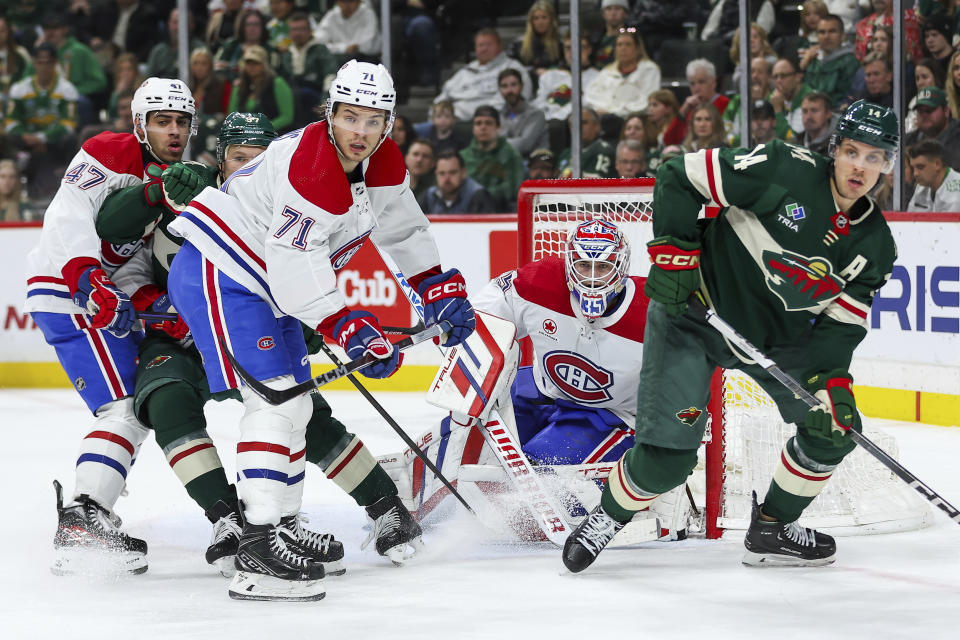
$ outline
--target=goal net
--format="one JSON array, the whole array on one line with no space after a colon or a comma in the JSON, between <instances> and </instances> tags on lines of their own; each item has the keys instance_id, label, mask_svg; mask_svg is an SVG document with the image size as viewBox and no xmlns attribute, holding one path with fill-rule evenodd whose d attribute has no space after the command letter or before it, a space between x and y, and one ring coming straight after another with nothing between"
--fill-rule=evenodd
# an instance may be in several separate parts
<instances>
[{"instance_id":1,"label":"goal net","mask_svg":"<svg viewBox=\"0 0 960 640\"><path fill-rule=\"evenodd\" d=\"M701 463L689 484L704 510L706 537L719 537L724 529L745 529L749 523L752 490L762 498L773 475L784 443L795 432L795 426L784 423L770 397L746 375L733 371L718 371L714 378L709 426L701 452ZM646 277L649 267L645 245L653 237L651 220L654 179L526 181L518 194L518 257L520 266L548 255L562 256L565 240L571 228L580 222L603 217L619 226L632 245L630 274ZM845 459L819 496L806 510L800 522L809 527L828 529L835 535L854 535L915 529L924 526L930 517L929 505L869 454L858 448ZM894 458L899 455L895 439L864 420L864 433Z\"/></svg>"}]
</instances>

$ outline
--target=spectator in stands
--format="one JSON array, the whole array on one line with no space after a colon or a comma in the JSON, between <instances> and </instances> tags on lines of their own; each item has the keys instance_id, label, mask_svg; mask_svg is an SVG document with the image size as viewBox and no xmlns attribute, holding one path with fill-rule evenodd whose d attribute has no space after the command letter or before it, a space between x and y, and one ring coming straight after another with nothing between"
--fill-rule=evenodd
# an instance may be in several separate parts
<instances>
[{"instance_id":1,"label":"spectator in stands","mask_svg":"<svg viewBox=\"0 0 960 640\"><path fill-rule=\"evenodd\" d=\"M960 118L960 49L951 56L950 63L947 68L945 83L945 89L947 93L952 117L956 119Z\"/></svg>"},{"instance_id":2,"label":"spectator in stands","mask_svg":"<svg viewBox=\"0 0 960 640\"><path fill-rule=\"evenodd\" d=\"M771 82L772 70L772 64L767 57L756 57L751 60L751 76L749 101L765 100L773 90L773 86ZM741 122L741 106L740 93L733 96L722 114L727 145L734 147L741 146L742 131Z\"/></svg>"},{"instance_id":3,"label":"spectator in stands","mask_svg":"<svg viewBox=\"0 0 960 640\"><path fill-rule=\"evenodd\" d=\"M860 65L851 46L844 44L842 21L838 16L831 14L821 20L818 26L818 44L809 48L800 62L800 67L804 71L807 84L815 90L828 94L833 102L834 109L841 111L845 108L845 99L851 83Z\"/></svg>"},{"instance_id":4,"label":"spectator in stands","mask_svg":"<svg viewBox=\"0 0 960 640\"><path fill-rule=\"evenodd\" d=\"M516 40L511 46L509 56L523 63L531 73L539 77L548 69L557 66L562 60L561 45L557 19L554 7L554 3L550 0L538 0L528 9L525 31L522 37Z\"/></svg>"},{"instance_id":5,"label":"spectator in stands","mask_svg":"<svg viewBox=\"0 0 960 640\"><path fill-rule=\"evenodd\" d=\"M854 36L859 21L863 13L863 9L870 5L870 0L823 0L830 14L834 14L842 19L845 36Z\"/></svg>"},{"instance_id":6,"label":"spectator in stands","mask_svg":"<svg viewBox=\"0 0 960 640\"><path fill-rule=\"evenodd\" d=\"M908 147L922 140L937 140L943 145L943 159L948 166L960 170L960 121L951 118L945 93L937 87L927 87L918 92L916 109L917 115L917 130L904 136L904 146Z\"/></svg>"},{"instance_id":7,"label":"spectator in stands","mask_svg":"<svg viewBox=\"0 0 960 640\"><path fill-rule=\"evenodd\" d=\"M772 105L767 100L757 100L753 102L751 110L751 127L750 146L754 146L758 144L772 142L776 137L776 127L777 121L776 114Z\"/></svg>"},{"instance_id":8,"label":"spectator in stands","mask_svg":"<svg viewBox=\"0 0 960 640\"><path fill-rule=\"evenodd\" d=\"M645 127L644 143L648 149L661 149L664 145L664 136L668 126L676 118L679 108L679 104L673 92L667 89L659 89L648 96L647 117Z\"/></svg>"},{"instance_id":9,"label":"spectator in stands","mask_svg":"<svg viewBox=\"0 0 960 640\"><path fill-rule=\"evenodd\" d=\"M616 41L622 28L626 27L626 21L630 7L628 0L602 0L601 6L604 24L603 29L593 37L594 64L599 70L614 62Z\"/></svg>"},{"instance_id":10,"label":"spectator in stands","mask_svg":"<svg viewBox=\"0 0 960 640\"><path fill-rule=\"evenodd\" d=\"M647 121L647 116L646 112L635 112L626 116L620 133L619 140L635 140L647 147L652 145L646 145Z\"/></svg>"},{"instance_id":11,"label":"spectator in stands","mask_svg":"<svg viewBox=\"0 0 960 640\"><path fill-rule=\"evenodd\" d=\"M544 111L547 120L561 121L566 122L571 112L572 80L570 69L571 65L571 36L569 30L564 34L563 47L565 65L552 68L544 72L539 79L538 92L533 104ZM599 73L597 69L591 66L592 45L586 35L581 35L580 53L581 61L581 93Z\"/></svg>"},{"instance_id":12,"label":"spectator in stands","mask_svg":"<svg viewBox=\"0 0 960 640\"><path fill-rule=\"evenodd\" d=\"M691 125L682 146L688 152L694 152L699 150L726 146L724 128L722 117L716 107L708 103L700 105L693 110Z\"/></svg>"},{"instance_id":13,"label":"spectator in stands","mask_svg":"<svg viewBox=\"0 0 960 640\"><path fill-rule=\"evenodd\" d=\"M286 51L291 43L288 20L290 16L296 8L295 0L269 0L269 10L271 17L266 26L268 34L268 42L273 48L282 53Z\"/></svg>"},{"instance_id":14,"label":"spectator in stands","mask_svg":"<svg viewBox=\"0 0 960 640\"><path fill-rule=\"evenodd\" d=\"M29 74L31 63L29 51L17 44L10 24L6 17L0 15L0 102L5 103L11 85L21 80Z\"/></svg>"},{"instance_id":15,"label":"spectator in stands","mask_svg":"<svg viewBox=\"0 0 960 640\"><path fill-rule=\"evenodd\" d=\"M517 192L523 177L523 159L516 150L500 134L500 119L498 111L490 105L482 105L476 108L472 121L473 129L473 139L469 145L460 152L468 175L487 189L500 211L515 211Z\"/></svg>"},{"instance_id":16,"label":"spectator in stands","mask_svg":"<svg viewBox=\"0 0 960 640\"><path fill-rule=\"evenodd\" d=\"M718 0L711 11L702 32L701 38L705 40L712 39L720 39L729 44L740 27L739 18L739 0ZM759 24L767 33L771 32L775 24L775 13L772 0L764 0L750 3L750 17L751 23Z\"/></svg>"},{"instance_id":17,"label":"spectator in stands","mask_svg":"<svg viewBox=\"0 0 960 640\"><path fill-rule=\"evenodd\" d=\"M753 69L753 60L758 57L765 58L771 67L777 61L777 56L767 37L767 32L754 22L750 31L750 45L749 58L751 62L751 73ZM738 30L733 36L730 52L730 57L734 65L732 80L734 87L739 87L740 69L740 31Z\"/></svg>"},{"instance_id":18,"label":"spectator in stands","mask_svg":"<svg viewBox=\"0 0 960 640\"><path fill-rule=\"evenodd\" d=\"M47 15L43 21L43 41L56 46L60 67L63 71L64 78L74 87L78 94L76 118L81 125L93 122L97 119L97 112L107 101L107 78L92 50L69 34L69 28L62 13L54 12Z\"/></svg>"},{"instance_id":19,"label":"spectator in stands","mask_svg":"<svg viewBox=\"0 0 960 640\"><path fill-rule=\"evenodd\" d=\"M535 148L548 146L549 142L546 120L543 112L538 108L528 104L523 97L523 78L517 69L507 68L499 72L498 79L499 92L505 104L501 112L501 133L506 139L524 158Z\"/></svg>"},{"instance_id":20,"label":"spectator in stands","mask_svg":"<svg viewBox=\"0 0 960 640\"><path fill-rule=\"evenodd\" d=\"M645 154L645 149L642 143L636 140L630 139L625 139L617 143L615 154L615 168L618 177L631 179L637 178L654 177L647 173L647 164Z\"/></svg>"},{"instance_id":21,"label":"spectator in stands","mask_svg":"<svg viewBox=\"0 0 960 640\"><path fill-rule=\"evenodd\" d=\"M410 188L416 198L420 200L429 188L435 184L434 171L436 164L436 154L432 144L426 139L419 138L411 141L405 154L405 162L410 178Z\"/></svg>"},{"instance_id":22,"label":"spectator in stands","mask_svg":"<svg viewBox=\"0 0 960 640\"><path fill-rule=\"evenodd\" d=\"M801 6L801 21L799 35L795 45L796 57L802 58L810 46L817 44L817 29L820 19L831 13L823 0L806 0ZM793 59L793 52L788 45L780 50L781 57Z\"/></svg>"},{"instance_id":23,"label":"spectator in stands","mask_svg":"<svg viewBox=\"0 0 960 640\"><path fill-rule=\"evenodd\" d=\"M868 45L877 27L884 26L892 29L893 23L893 0L871 0L875 12L857 22L856 29L855 54L859 60L863 60L868 52ZM919 60L922 56L920 31L916 13L913 9L904 9L903 22L906 38L906 51L910 59L914 61ZM949 34L949 30L943 32Z\"/></svg>"},{"instance_id":24,"label":"spectator in stands","mask_svg":"<svg viewBox=\"0 0 960 640\"><path fill-rule=\"evenodd\" d=\"M422 209L428 214L483 213L493 213L498 211L496 201L483 186L468 175L463 157L450 148L438 154L435 172L435 185L430 187L419 201Z\"/></svg>"},{"instance_id":25,"label":"spectator in stands","mask_svg":"<svg viewBox=\"0 0 960 640\"><path fill-rule=\"evenodd\" d=\"M960 212L960 173L945 164L943 147L937 140L923 140L907 148L907 153L913 177L917 186L906 211L939 212Z\"/></svg>"},{"instance_id":26,"label":"spectator in stands","mask_svg":"<svg viewBox=\"0 0 960 640\"><path fill-rule=\"evenodd\" d=\"M205 40L210 50L215 53L227 41L236 37L237 33L237 26L239 21L244 0L223 0L224 8L214 12L210 15L207 25Z\"/></svg>"},{"instance_id":27,"label":"spectator in stands","mask_svg":"<svg viewBox=\"0 0 960 640\"><path fill-rule=\"evenodd\" d=\"M163 18L157 12L155 3L136 0L109 0L92 6L89 23L91 32L90 47L95 50L111 42L120 52L133 52L139 60L146 60L150 50L162 37L157 25Z\"/></svg>"},{"instance_id":28,"label":"spectator in stands","mask_svg":"<svg viewBox=\"0 0 960 640\"><path fill-rule=\"evenodd\" d=\"M874 29L873 34L868 44L868 56L872 53L882 54L888 60L888 65L892 70L893 60L892 52L893 42L892 28L879 26ZM856 73L849 89L847 101L852 102L858 96L864 95L867 89L866 84L865 55L860 66ZM913 83L912 72L912 66L908 62L904 66L905 76L904 81L905 87Z\"/></svg>"},{"instance_id":29,"label":"spectator in stands","mask_svg":"<svg viewBox=\"0 0 960 640\"><path fill-rule=\"evenodd\" d=\"M437 56L440 45L440 34L437 24L437 12L442 9L449 12L451 8L444 1L436 0L392 0L392 12L402 25L402 37L400 41L401 53L405 56L406 66L410 73L412 84L429 87L437 87L439 73ZM460 22L464 17L462 12L458 12L454 17ZM454 33L445 33L449 37L453 37Z\"/></svg>"},{"instance_id":30,"label":"spectator in stands","mask_svg":"<svg viewBox=\"0 0 960 640\"><path fill-rule=\"evenodd\" d=\"M527 162L527 168L528 178L532 180L549 179L557 179L559 174L556 157L552 151L546 148L540 148L533 151L529 156Z\"/></svg>"},{"instance_id":31,"label":"spectator in stands","mask_svg":"<svg viewBox=\"0 0 960 640\"><path fill-rule=\"evenodd\" d=\"M804 81L803 74L800 70L798 64L793 58L786 57L780 59L774 64L772 76L774 89L769 96L769 101L773 107L776 114L777 123L776 128L776 136L782 140L791 141L801 136L804 130L802 115L802 99L813 90Z\"/></svg>"},{"instance_id":32,"label":"spectator in stands","mask_svg":"<svg viewBox=\"0 0 960 640\"><path fill-rule=\"evenodd\" d=\"M829 143L829 139L835 127L836 116L832 113L833 107L831 98L825 93L812 91L803 98L801 108L801 114L803 126L803 134L800 140L801 145L819 154L826 155Z\"/></svg>"},{"instance_id":33,"label":"spectator in stands","mask_svg":"<svg viewBox=\"0 0 960 640\"><path fill-rule=\"evenodd\" d=\"M281 74L289 80L296 95L298 110L298 125L309 118L309 113L326 98L327 93L325 89L327 79L336 73L338 66L336 58L325 45L315 38L309 15L301 11L294 11L287 19L290 41L288 48L281 54L280 63Z\"/></svg>"},{"instance_id":34,"label":"spectator in stands","mask_svg":"<svg viewBox=\"0 0 960 640\"><path fill-rule=\"evenodd\" d=\"M267 65L267 50L257 44L247 47L243 55L243 70L233 86L227 111L259 112L265 114L279 133L283 133L293 127L295 111L293 93L288 83Z\"/></svg>"},{"instance_id":35,"label":"spectator in stands","mask_svg":"<svg viewBox=\"0 0 960 640\"><path fill-rule=\"evenodd\" d=\"M954 36L952 26L946 17L932 17L924 24L923 31L924 45L930 56L937 60L944 66L948 65L953 51L952 41Z\"/></svg>"},{"instance_id":36,"label":"spectator in stands","mask_svg":"<svg viewBox=\"0 0 960 640\"><path fill-rule=\"evenodd\" d=\"M399 114L395 116L394 124L389 135L396 143L400 149L402 154L406 155L411 143L416 136L413 126L409 118L403 115Z\"/></svg>"},{"instance_id":37,"label":"spectator in stands","mask_svg":"<svg viewBox=\"0 0 960 640\"><path fill-rule=\"evenodd\" d=\"M917 91L927 87L937 87L944 90L945 84L945 75L943 67L934 58L922 58L916 63L914 77ZM916 129L916 104L917 96L915 95L909 103L907 115L904 119L904 129L907 134ZM948 105L950 105L950 97L948 92Z\"/></svg>"},{"instance_id":38,"label":"spectator in stands","mask_svg":"<svg viewBox=\"0 0 960 640\"><path fill-rule=\"evenodd\" d=\"M882 52L873 52L868 54L863 63L865 87L861 93L849 96L847 100L851 103L861 98L882 106L893 108L893 73L890 58Z\"/></svg>"},{"instance_id":39,"label":"spectator in stands","mask_svg":"<svg viewBox=\"0 0 960 640\"><path fill-rule=\"evenodd\" d=\"M19 222L25 219L21 210L21 200L23 196L20 175L15 162L10 159L1 159L0 164L0 222Z\"/></svg>"},{"instance_id":40,"label":"spectator in stands","mask_svg":"<svg viewBox=\"0 0 960 640\"><path fill-rule=\"evenodd\" d=\"M279 56L267 42L266 20L262 14L255 10L247 10L242 13L239 21L240 31L238 36L223 43L221 49L216 53L214 68L227 79L232 82L238 77L241 71L243 55L247 48L257 46L264 48L268 55L268 65L273 69L279 68Z\"/></svg>"},{"instance_id":41,"label":"spectator in stands","mask_svg":"<svg viewBox=\"0 0 960 640\"><path fill-rule=\"evenodd\" d=\"M175 7L169 14L167 24L167 39L158 43L151 49L146 62L147 66L146 77L175 78L179 76L178 55L178 34L179 12ZM192 13L188 11L188 32L189 50L192 51L200 47L204 46L204 42L195 34L195 21Z\"/></svg>"},{"instance_id":42,"label":"spectator in stands","mask_svg":"<svg viewBox=\"0 0 960 640\"><path fill-rule=\"evenodd\" d=\"M583 95L584 104L594 109L602 116L610 114L623 118L632 112L646 109L649 94L660 88L661 76L660 69L648 56L638 32L632 27L627 27L618 35L615 45L615 61L601 69L600 73L585 87Z\"/></svg>"},{"instance_id":43,"label":"spectator in stands","mask_svg":"<svg viewBox=\"0 0 960 640\"><path fill-rule=\"evenodd\" d=\"M452 102L445 100L433 104L431 108L431 121L426 124L421 135L431 141L438 155L449 148L458 152L467 146L471 140L455 128L456 119L454 106Z\"/></svg>"},{"instance_id":44,"label":"spectator in stands","mask_svg":"<svg viewBox=\"0 0 960 640\"><path fill-rule=\"evenodd\" d=\"M58 69L57 49L53 43L43 42L35 49L32 60L35 73L12 85L5 122L5 131L13 146L29 155L26 173L35 196L46 195L54 191L61 175L54 176L53 169L75 152L76 115L78 94L76 89Z\"/></svg>"},{"instance_id":45,"label":"spectator in stands","mask_svg":"<svg viewBox=\"0 0 960 640\"><path fill-rule=\"evenodd\" d=\"M581 118L581 143L580 166L583 178L616 178L615 159L615 148L601 138L601 127L600 118L596 111L591 108L583 108ZM566 178L574 177L570 166L571 150L568 146L560 155L559 162L561 170L561 177Z\"/></svg>"},{"instance_id":46,"label":"spectator in stands","mask_svg":"<svg viewBox=\"0 0 960 640\"><path fill-rule=\"evenodd\" d=\"M189 86L196 104L198 113L214 116L220 121L228 111L231 94L231 84L221 75L213 70L213 57L209 49L205 47L199 47L190 54L189 62L190 66Z\"/></svg>"},{"instance_id":47,"label":"spectator in stands","mask_svg":"<svg viewBox=\"0 0 960 640\"><path fill-rule=\"evenodd\" d=\"M438 96L434 99L434 104L443 100L450 100L454 105L457 120L471 120L478 106L488 105L498 109L503 108L503 99L499 92L497 80L501 71L506 68L513 68L519 71L523 80L523 97L529 101L532 94L530 80L526 70L520 62L510 58L503 52L498 32L491 28L483 28L476 32L474 39L475 60L463 67L447 80Z\"/></svg>"},{"instance_id":48,"label":"spectator in stands","mask_svg":"<svg viewBox=\"0 0 960 640\"><path fill-rule=\"evenodd\" d=\"M113 64L113 88L108 100L107 112L110 118L115 118L117 114L117 104L119 96L128 93L132 93L138 88L145 78L139 72L138 62L134 54L128 52L119 54Z\"/></svg>"},{"instance_id":49,"label":"spectator in stands","mask_svg":"<svg viewBox=\"0 0 960 640\"><path fill-rule=\"evenodd\" d=\"M663 144L668 145L680 144L685 139L695 107L705 104L712 104L720 114L725 110L729 103L729 98L717 92L717 82L715 65L702 57L688 62L686 69L686 75L690 88L691 93L680 107L676 116L670 122L663 134Z\"/></svg>"},{"instance_id":50,"label":"spectator in stands","mask_svg":"<svg viewBox=\"0 0 960 640\"><path fill-rule=\"evenodd\" d=\"M339 58L338 62L342 63L353 58L374 62L379 61L380 45L379 19L370 6L358 0L336 0L336 5L329 9L320 22L316 31L316 37L328 47Z\"/></svg>"}]
</instances>

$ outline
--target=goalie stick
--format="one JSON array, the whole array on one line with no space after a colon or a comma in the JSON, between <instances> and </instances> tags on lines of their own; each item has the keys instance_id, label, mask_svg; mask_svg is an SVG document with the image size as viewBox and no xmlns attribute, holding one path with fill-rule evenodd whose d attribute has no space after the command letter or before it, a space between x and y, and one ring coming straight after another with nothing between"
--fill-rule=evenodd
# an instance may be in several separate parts
<instances>
[{"instance_id":1,"label":"goalie stick","mask_svg":"<svg viewBox=\"0 0 960 640\"><path fill-rule=\"evenodd\" d=\"M707 308L697 296L691 296L688 302L689 308L763 368L785 387L812 409L819 407L823 404L795 379L781 369L769 358L721 318L712 310ZM863 448L881 463L927 500L943 511L954 521L960 524L960 511L904 467L866 436L852 429L844 427L854 442Z\"/></svg>"},{"instance_id":2,"label":"goalie stick","mask_svg":"<svg viewBox=\"0 0 960 640\"><path fill-rule=\"evenodd\" d=\"M252 391L272 405L278 405L350 374L378 360L374 355L368 354L339 366L328 372L321 374L287 389L274 389L255 378L240 365L221 339L221 347L232 366ZM402 350L437 337L449 330L452 326L447 322L442 322L414 335L405 338L393 344L395 349Z\"/></svg>"}]
</instances>

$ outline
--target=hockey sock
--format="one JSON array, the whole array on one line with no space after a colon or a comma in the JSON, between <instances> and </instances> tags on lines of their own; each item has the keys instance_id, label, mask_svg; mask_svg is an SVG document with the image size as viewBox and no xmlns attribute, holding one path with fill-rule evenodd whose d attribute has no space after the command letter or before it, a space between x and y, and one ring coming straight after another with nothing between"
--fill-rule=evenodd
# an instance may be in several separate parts
<instances>
[{"instance_id":1,"label":"hockey sock","mask_svg":"<svg viewBox=\"0 0 960 640\"><path fill-rule=\"evenodd\" d=\"M306 461L305 455L306 451L305 426L301 426L292 433L291 440L287 486L282 507L282 516L296 515L301 511Z\"/></svg>"},{"instance_id":2,"label":"hockey sock","mask_svg":"<svg viewBox=\"0 0 960 640\"><path fill-rule=\"evenodd\" d=\"M612 518L620 522L628 522L636 512L648 507L659 494L645 491L635 484L628 471L630 465L627 461L631 454L632 449L622 457L611 471L601 497L601 507Z\"/></svg>"},{"instance_id":3,"label":"hockey sock","mask_svg":"<svg viewBox=\"0 0 960 640\"><path fill-rule=\"evenodd\" d=\"M785 444L777 467L762 506L763 513L780 521L788 523L797 520L803 511L816 497L825 486L837 465L831 465L818 463L805 453L798 445L796 437L792 437Z\"/></svg>"},{"instance_id":4,"label":"hockey sock","mask_svg":"<svg viewBox=\"0 0 960 640\"><path fill-rule=\"evenodd\" d=\"M132 398L125 398L108 403L97 410L92 430L82 440L75 470L76 478L74 500L82 495L87 495L104 507L112 510L125 485L127 475L132 467L140 446L148 432L134 416Z\"/></svg>"},{"instance_id":5,"label":"hockey sock","mask_svg":"<svg viewBox=\"0 0 960 640\"><path fill-rule=\"evenodd\" d=\"M194 387L186 383L173 383L159 387L150 394L146 402L146 410L158 444L163 451L169 464L185 488L189 496L206 512L219 500L229 503L236 501L236 490L228 481L217 451L205 428L206 424L203 412L203 399Z\"/></svg>"},{"instance_id":6,"label":"hockey sock","mask_svg":"<svg viewBox=\"0 0 960 640\"><path fill-rule=\"evenodd\" d=\"M615 519L625 522L630 519L635 512L647 508L657 496L683 484L697 462L697 451L659 447L637 442L620 460L611 472L600 501L604 510Z\"/></svg>"}]
</instances>

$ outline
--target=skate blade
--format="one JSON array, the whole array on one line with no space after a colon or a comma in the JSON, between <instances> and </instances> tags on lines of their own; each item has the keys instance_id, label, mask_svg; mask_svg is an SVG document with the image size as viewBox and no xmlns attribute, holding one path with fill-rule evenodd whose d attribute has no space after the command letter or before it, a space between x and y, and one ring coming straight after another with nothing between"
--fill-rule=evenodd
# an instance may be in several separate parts
<instances>
[{"instance_id":1,"label":"skate blade","mask_svg":"<svg viewBox=\"0 0 960 640\"><path fill-rule=\"evenodd\" d=\"M325 576L338 576L346 574L346 569L343 561L341 560L330 562L320 562L324 568L324 572Z\"/></svg>"},{"instance_id":2,"label":"skate blade","mask_svg":"<svg viewBox=\"0 0 960 640\"><path fill-rule=\"evenodd\" d=\"M229 555L217 559L210 563L209 564L217 569L223 577L232 579L236 574L237 572L235 564L235 555Z\"/></svg>"},{"instance_id":3,"label":"skate blade","mask_svg":"<svg viewBox=\"0 0 960 640\"><path fill-rule=\"evenodd\" d=\"M325 588L321 580L296 581L292 580L285 580L266 575L249 573L242 571L238 571L231 582L228 592L230 597L237 600L278 601L305 602L322 600L325 596Z\"/></svg>"},{"instance_id":4,"label":"skate blade","mask_svg":"<svg viewBox=\"0 0 960 640\"><path fill-rule=\"evenodd\" d=\"M742 559L742 564L753 567L814 567L825 566L833 563L836 559L835 555L826 558L807 560L800 558L780 554L758 553L750 551L746 551Z\"/></svg>"},{"instance_id":5,"label":"skate blade","mask_svg":"<svg viewBox=\"0 0 960 640\"><path fill-rule=\"evenodd\" d=\"M424 544L421 537L418 536L410 541L397 545L386 550L383 555L389 559L395 566L402 566L424 548Z\"/></svg>"},{"instance_id":6,"label":"skate blade","mask_svg":"<svg viewBox=\"0 0 960 640\"><path fill-rule=\"evenodd\" d=\"M96 550L77 548L60 548L55 551L54 561L51 567L51 571L54 575L63 576L79 575L90 576L112 576L128 574L137 575L145 573L148 568L146 555L132 552L120 553L103 550Z\"/></svg>"}]
</instances>

